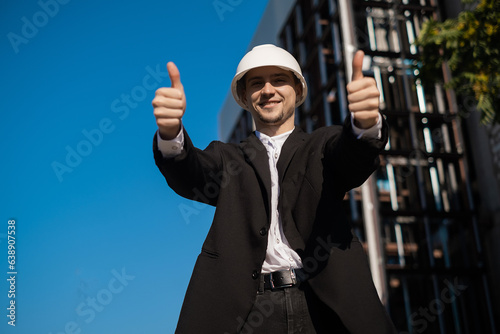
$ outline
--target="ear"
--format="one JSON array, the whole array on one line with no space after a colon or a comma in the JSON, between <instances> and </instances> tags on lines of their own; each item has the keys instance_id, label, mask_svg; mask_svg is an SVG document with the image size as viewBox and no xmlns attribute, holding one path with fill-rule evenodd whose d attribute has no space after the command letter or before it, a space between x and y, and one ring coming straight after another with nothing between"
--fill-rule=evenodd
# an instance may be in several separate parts
<instances>
[{"instance_id":1,"label":"ear","mask_svg":"<svg viewBox=\"0 0 500 334\"><path fill-rule=\"evenodd\" d=\"M247 102L246 89L242 88L240 91L240 98L243 103L243 104L248 105Z\"/></svg>"},{"instance_id":2,"label":"ear","mask_svg":"<svg viewBox=\"0 0 500 334\"><path fill-rule=\"evenodd\" d=\"M246 90L246 85L242 83L242 80L246 79L244 75L237 83L237 93L241 101L246 105L247 105Z\"/></svg>"},{"instance_id":3,"label":"ear","mask_svg":"<svg viewBox=\"0 0 500 334\"><path fill-rule=\"evenodd\" d=\"M295 88L296 96L296 100L298 100L302 95L303 91L303 87L301 82L299 81L300 82L296 83Z\"/></svg>"}]
</instances>

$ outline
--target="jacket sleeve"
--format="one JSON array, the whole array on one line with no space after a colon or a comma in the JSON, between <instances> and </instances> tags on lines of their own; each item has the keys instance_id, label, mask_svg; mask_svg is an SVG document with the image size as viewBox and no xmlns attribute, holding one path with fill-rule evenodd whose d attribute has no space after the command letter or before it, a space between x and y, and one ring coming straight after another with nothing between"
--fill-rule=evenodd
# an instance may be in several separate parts
<instances>
[{"instance_id":1,"label":"jacket sleeve","mask_svg":"<svg viewBox=\"0 0 500 334\"><path fill-rule=\"evenodd\" d=\"M340 136L333 136L326 142L324 150L324 161L325 181L339 191L338 195L343 197L346 192L361 185L378 167L380 162L379 157L380 152L384 149L388 139L388 126L383 116L382 119L381 139L363 137L359 139L353 134L352 129L351 117L349 115L345 121Z\"/></svg>"},{"instance_id":2,"label":"jacket sleeve","mask_svg":"<svg viewBox=\"0 0 500 334\"><path fill-rule=\"evenodd\" d=\"M159 150L156 135L153 141L153 148L155 163L171 188L178 194L188 199L194 200L215 206L219 193L219 186L217 182L217 176L221 168L221 157L219 149L219 142L215 141L211 143L205 150L201 150L195 147L184 128L184 145L182 153L172 158L164 158L162 154Z\"/></svg>"}]
</instances>

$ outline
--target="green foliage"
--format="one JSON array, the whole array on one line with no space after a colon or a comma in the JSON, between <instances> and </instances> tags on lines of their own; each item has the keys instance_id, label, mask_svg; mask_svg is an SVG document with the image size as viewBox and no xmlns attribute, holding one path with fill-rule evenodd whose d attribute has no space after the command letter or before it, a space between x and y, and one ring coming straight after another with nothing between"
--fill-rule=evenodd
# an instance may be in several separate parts
<instances>
[{"instance_id":1,"label":"green foliage","mask_svg":"<svg viewBox=\"0 0 500 334\"><path fill-rule=\"evenodd\" d=\"M443 22L438 22L432 19L425 23L416 44L420 46L421 56L419 67L420 76L425 83L441 81L442 65L446 60L454 78L444 87L453 89L462 96L473 96L477 102L476 109L481 112L481 119L483 123L500 123L500 0L481 0L474 10L462 11L456 19L449 19ZM470 0L465 3L472 3Z\"/></svg>"}]
</instances>

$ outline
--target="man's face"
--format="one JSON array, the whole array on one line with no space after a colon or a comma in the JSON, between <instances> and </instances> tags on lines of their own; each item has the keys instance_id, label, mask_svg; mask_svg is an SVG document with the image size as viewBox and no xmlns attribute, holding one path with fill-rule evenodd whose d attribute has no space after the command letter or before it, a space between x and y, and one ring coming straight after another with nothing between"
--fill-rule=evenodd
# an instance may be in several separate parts
<instances>
[{"instance_id":1,"label":"man's face","mask_svg":"<svg viewBox=\"0 0 500 334\"><path fill-rule=\"evenodd\" d=\"M257 130L271 126L293 125L294 119L295 106L297 95L301 93L301 84L297 83L292 72L273 66L254 68L245 75L245 88L242 93L242 99L249 108L256 124Z\"/></svg>"}]
</instances>

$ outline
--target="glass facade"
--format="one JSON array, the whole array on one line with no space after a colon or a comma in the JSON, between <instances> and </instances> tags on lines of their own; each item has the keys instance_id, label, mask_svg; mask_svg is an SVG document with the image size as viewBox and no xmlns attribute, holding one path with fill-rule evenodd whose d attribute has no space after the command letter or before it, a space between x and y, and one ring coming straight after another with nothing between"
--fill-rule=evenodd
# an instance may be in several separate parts
<instances>
[{"instance_id":1,"label":"glass facade","mask_svg":"<svg viewBox=\"0 0 500 334\"><path fill-rule=\"evenodd\" d=\"M399 331L403 333L496 333L485 266L472 180L469 172L461 121L457 114L456 101L452 92L447 91L440 85L427 85L421 81L415 68L419 50L413 43L418 35L424 22L430 18L439 19L439 6L444 5L433 0L394 0L390 1L338 0L299 0L285 23L279 36L282 46L293 54L300 63L309 86L309 95L305 103L297 109L296 124L309 132L319 127L343 123L347 113L346 84L346 65L343 43L344 32L339 7L348 4L352 14L349 33L354 37L354 48L365 51L365 75L374 77L381 92L381 110L390 125L390 140L381 156L381 166L373 176L380 227L375 237L384 244L379 258L385 272L386 306ZM365 244L368 238L363 223L363 197L360 189L354 189L345 197L345 207L350 214L356 233ZM252 132L252 123L248 113L243 113L230 140L237 142ZM443 70L444 80L449 80Z\"/></svg>"}]
</instances>

